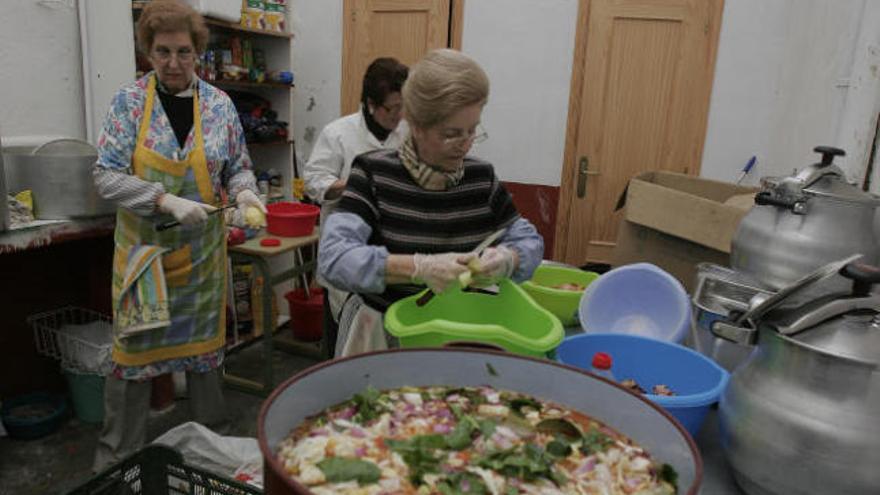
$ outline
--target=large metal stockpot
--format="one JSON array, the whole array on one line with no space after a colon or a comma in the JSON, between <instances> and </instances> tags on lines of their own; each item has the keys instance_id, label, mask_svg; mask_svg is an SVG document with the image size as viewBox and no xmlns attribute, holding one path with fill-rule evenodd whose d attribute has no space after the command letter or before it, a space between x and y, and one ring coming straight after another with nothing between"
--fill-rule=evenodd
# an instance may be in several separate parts
<instances>
[{"instance_id":1,"label":"large metal stockpot","mask_svg":"<svg viewBox=\"0 0 880 495\"><path fill-rule=\"evenodd\" d=\"M821 146L814 149L823 155L821 162L806 167L793 177L762 179L763 190L756 195L755 204L741 222L733 238L731 249L731 267L753 277L771 289L778 289L791 283L827 263L857 253L863 254L867 263L880 264L880 243L875 220L880 199L846 183L844 172L833 163L834 157L845 155L842 149Z\"/></svg>"},{"instance_id":2,"label":"large metal stockpot","mask_svg":"<svg viewBox=\"0 0 880 495\"><path fill-rule=\"evenodd\" d=\"M880 295L871 295L871 285L880 281L880 270L865 265L847 264L839 273L854 281L851 293L828 292L796 307L785 305L786 300L800 293L814 293L815 284L835 270L824 269L775 295L734 322L720 321L713 325L713 333L745 343L757 338L757 347L745 363L738 367L721 399L719 419L723 448L739 485L751 495L800 495L813 494L862 495L880 493L880 341Z\"/></svg>"},{"instance_id":3,"label":"large metal stockpot","mask_svg":"<svg viewBox=\"0 0 880 495\"><path fill-rule=\"evenodd\" d=\"M15 193L25 190L31 190L33 198L35 219L66 219L114 214L117 208L114 203L104 200L97 194L92 175L92 169L97 159L97 152L90 144L76 140L55 140L35 149L28 147L10 147L3 150L6 186L10 192Z\"/></svg>"},{"instance_id":4,"label":"large metal stockpot","mask_svg":"<svg viewBox=\"0 0 880 495\"><path fill-rule=\"evenodd\" d=\"M378 389L435 385L468 386L490 385L496 388L521 392L571 407L604 422L642 445L660 462L671 464L678 472L679 494L697 495L702 479L702 461L696 445L681 425L662 409L650 401L619 386L577 369L548 361L499 352L438 348L434 349L402 349L364 354L319 364L304 371L281 384L263 404L258 421L258 440L264 459L264 486L267 494L309 494L308 489L287 476L276 456L276 446L302 421L328 407L349 399L370 385Z\"/></svg>"}]
</instances>

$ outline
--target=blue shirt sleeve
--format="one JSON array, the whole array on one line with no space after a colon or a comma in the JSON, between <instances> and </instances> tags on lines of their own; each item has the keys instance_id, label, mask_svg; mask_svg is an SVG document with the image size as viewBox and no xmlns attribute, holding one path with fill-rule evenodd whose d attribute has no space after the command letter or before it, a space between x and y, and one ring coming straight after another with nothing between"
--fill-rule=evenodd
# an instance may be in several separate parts
<instances>
[{"instance_id":1,"label":"blue shirt sleeve","mask_svg":"<svg viewBox=\"0 0 880 495\"><path fill-rule=\"evenodd\" d=\"M329 283L339 289L357 293L381 293L385 291L385 266L389 253L385 247L366 244L373 230L356 214L345 212L335 212L327 217L322 229L318 252L318 273Z\"/></svg>"},{"instance_id":2,"label":"blue shirt sleeve","mask_svg":"<svg viewBox=\"0 0 880 495\"><path fill-rule=\"evenodd\" d=\"M507 230L501 239L500 244L515 251L519 258L519 265L511 277L514 282L522 282L530 279L534 271L543 259L544 247L543 237L539 234L534 226L525 218L519 217Z\"/></svg>"}]
</instances>

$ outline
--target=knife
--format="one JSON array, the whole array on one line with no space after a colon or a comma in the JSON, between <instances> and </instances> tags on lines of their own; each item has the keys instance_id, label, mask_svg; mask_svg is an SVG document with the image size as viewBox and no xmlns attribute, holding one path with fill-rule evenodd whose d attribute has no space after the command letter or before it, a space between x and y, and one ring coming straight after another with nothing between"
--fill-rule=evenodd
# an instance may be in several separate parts
<instances>
[{"instance_id":1,"label":"knife","mask_svg":"<svg viewBox=\"0 0 880 495\"><path fill-rule=\"evenodd\" d=\"M167 222L157 225L155 228L156 231L163 231L174 227L180 225L180 221L175 220ZM207 213L207 215L212 215L230 208L235 208L237 205L233 203L215 209Z\"/></svg>"},{"instance_id":2,"label":"knife","mask_svg":"<svg viewBox=\"0 0 880 495\"><path fill-rule=\"evenodd\" d=\"M507 228L502 228L492 233L477 245L471 252L472 253L479 257L485 249L489 247L494 242L502 235L506 232ZM425 305L434 297L435 293L429 289L427 292L417 299L416 305L420 307Z\"/></svg>"}]
</instances>

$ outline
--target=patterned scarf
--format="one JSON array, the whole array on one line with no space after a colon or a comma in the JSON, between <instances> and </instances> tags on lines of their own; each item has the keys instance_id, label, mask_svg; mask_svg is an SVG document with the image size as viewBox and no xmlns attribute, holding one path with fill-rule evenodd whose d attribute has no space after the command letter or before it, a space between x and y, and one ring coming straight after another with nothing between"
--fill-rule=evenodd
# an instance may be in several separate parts
<instances>
[{"instance_id":1,"label":"patterned scarf","mask_svg":"<svg viewBox=\"0 0 880 495\"><path fill-rule=\"evenodd\" d=\"M415 150L412 134L409 134L399 148L399 156L404 166L410 174L414 181L424 189L432 191L444 191L458 184L463 176L463 166L452 172L443 171L428 164L420 160Z\"/></svg>"}]
</instances>

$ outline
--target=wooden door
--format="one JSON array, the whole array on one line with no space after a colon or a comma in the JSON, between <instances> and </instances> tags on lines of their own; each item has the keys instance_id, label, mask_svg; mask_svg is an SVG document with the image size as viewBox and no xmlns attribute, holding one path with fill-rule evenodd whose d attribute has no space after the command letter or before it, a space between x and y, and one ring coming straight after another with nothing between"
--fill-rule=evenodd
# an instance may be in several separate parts
<instances>
[{"instance_id":1,"label":"wooden door","mask_svg":"<svg viewBox=\"0 0 880 495\"><path fill-rule=\"evenodd\" d=\"M698 175L706 126L723 0L580 0L571 96L556 237L555 259L578 265L588 262L610 262L622 213L614 209L630 178L647 170L666 170Z\"/></svg>"},{"instance_id":2,"label":"wooden door","mask_svg":"<svg viewBox=\"0 0 880 495\"><path fill-rule=\"evenodd\" d=\"M356 112L360 99L363 74L371 61L378 57L391 56L410 66L416 62L429 50L448 46L460 47L462 0L345 0L343 18L343 52L341 110L343 115Z\"/></svg>"}]
</instances>

